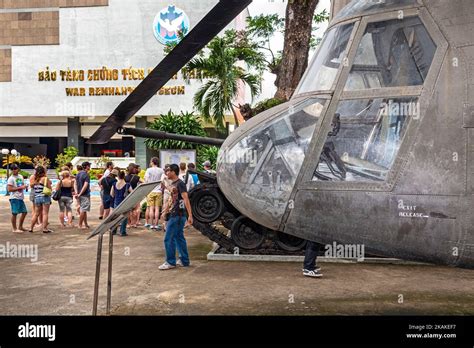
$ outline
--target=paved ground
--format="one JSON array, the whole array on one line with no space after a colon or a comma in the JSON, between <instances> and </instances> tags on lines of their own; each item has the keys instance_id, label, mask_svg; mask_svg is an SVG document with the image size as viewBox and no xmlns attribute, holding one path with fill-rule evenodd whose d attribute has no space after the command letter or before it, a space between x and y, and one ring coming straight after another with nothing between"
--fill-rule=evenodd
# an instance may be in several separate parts
<instances>
[{"instance_id":1,"label":"paved ground","mask_svg":"<svg viewBox=\"0 0 474 348\"><path fill-rule=\"evenodd\" d=\"M245 263L206 261L206 254L211 250L211 242L194 230L186 231L193 263L191 268L163 272L157 269L163 260L163 234L142 229L131 230L129 237L115 239L112 306L114 314L160 315L167 314L187 315L230 314L269 315L372 314L474 314L474 271L433 266L376 265L360 264L323 264L324 279L308 279L301 276L299 263ZM10 232L8 200L4 197L0 197L0 245L38 244L39 256L38 261L14 258L0 258L0 314L7 315L29 314L34 315L87 315L91 313L95 265L96 240L86 241L87 232L75 230L59 230L56 203L52 207L51 220L55 234L47 235L40 233L16 235ZM104 261L101 282L100 313L105 312L106 271ZM97 225L97 212L90 221ZM107 249L107 237L103 245ZM104 260L108 256L105 249Z\"/></svg>"}]
</instances>

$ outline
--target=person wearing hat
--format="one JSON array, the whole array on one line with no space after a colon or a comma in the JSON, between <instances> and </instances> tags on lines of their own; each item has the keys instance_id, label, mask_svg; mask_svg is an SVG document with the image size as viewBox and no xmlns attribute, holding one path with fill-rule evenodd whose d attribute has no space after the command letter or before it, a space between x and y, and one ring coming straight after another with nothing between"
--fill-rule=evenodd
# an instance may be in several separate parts
<instances>
[{"instance_id":1,"label":"person wearing hat","mask_svg":"<svg viewBox=\"0 0 474 348\"><path fill-rule=\"evenodd\" d=\"M58 201L60 213L59 216L60 223L63 228L66 227L65 223L67 220L68 227L73 227L72 210L73 199L74 193L74 185L75 179L71 175L67 167L63 167L60 175L60 179L57 184L55 190L60 192L60 197ZM64 218L67 217L67 219Z\"/></svg>"},{"instance_id":2,"label":"person wearing hat","mask_svg":"<svg viewBox=\"0 0 474 348\"><path fill-rule=\"evenodd\" d=\"M27 214L27 210L24 201L24 192L27 188L26 184L25 186L23 175L19 174L20 169L19 169L18 165L14 164L10 167L12 171L12 175L8 178L7 185L8 192L10 193L10 201L12 217L11 218L11 222L14 233L20 233L24 232L23 224ZM17 215L20 215L20 219L18 229L17 226Z\"/></svg>"},{"instance_id":3,"label":"person wearing hat","mask_svg":"<svg viewBox=\"0 0 474 348\"><path fill-rule=\"evenodd\" d=\"M102 196L102 204L104 209L103 218L104 220L110 213L110 209L113 208L113 199L111 193L112 188L117 181L117 177L119 176L119 171L116 169L112 169L108 175L100 181L100 185L103 193Z\"/></svg>"},{"instance_id":4,"label":"person wearing hat","mask_svg":"<svg viewBox=\"0 0 474 348\"><path fill-rule=\"evenodd\" d=\"M206 160L202 165L204 168L204 172L205 172L209 174L216 174L216 172L212 169L211 162L208 160Z\"/></svg>"}]
</instances>

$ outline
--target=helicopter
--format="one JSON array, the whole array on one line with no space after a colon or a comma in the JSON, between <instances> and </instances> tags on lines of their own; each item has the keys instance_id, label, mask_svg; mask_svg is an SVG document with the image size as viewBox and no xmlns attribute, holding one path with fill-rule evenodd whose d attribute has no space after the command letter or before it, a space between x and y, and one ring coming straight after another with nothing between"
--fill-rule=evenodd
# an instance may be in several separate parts
<instances>
[{"instance_id":1,"label":"helicopter","mask_svg":"<svg viewBox=\"0 0 474 348\"><path fill-rule=\"evenodd\" d=\"M474 24L474 12L470 0L356 0L351 2L333 18L293 97L287 102L265 111L242 124L224 140L176 135L144 129L132 129L122 127L166 82L252 1L221 0L115 111L90 139L89 143L106 143L116 132L140 137L183 140L220 146L216 175L199 173L201 184L190 192L195 227L225 249L259 250L268 240L288 251L302 250L307 239L327 246L334 243L361 245L372 255L474 269L474 103L473 84L469 82L473 72L474 40L471 34ZM216 222L230 230L230 237L216 227Z\"/></svg>"}]
</instances>

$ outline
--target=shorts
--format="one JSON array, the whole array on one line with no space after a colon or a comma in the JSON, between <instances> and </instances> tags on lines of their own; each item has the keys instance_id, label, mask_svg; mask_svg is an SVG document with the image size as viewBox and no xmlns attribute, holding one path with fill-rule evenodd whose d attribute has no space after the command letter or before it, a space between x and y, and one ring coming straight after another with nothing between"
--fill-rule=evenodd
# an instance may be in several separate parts
<instances>
[{"instance_id":1,"label":"shorts","mask_svg":"<svg viewBox=\"0 0 474 348\"><path fill-rule=\"evenodd\" d=\"M112 197L109 195L105 194L104 196L103 194L102 200L103 208L106 210L110 209L112 207L113 201Z\"/></svg>"},{"instance_id":2,"label":"shorts","mask_svg":"<svg viewBox=\"0 0 474 348\"><path fill-rule=\"evenodd\" d=\"M81 196L80 198L79 196L80 212L90 212L91 205L91 201L90 197Z\"/></svg>"},{"instance_id":3,"label":"shorts","mask_svg":"<svg viewBox=\"0 0 474 348\"><path fill-rule=\"evenodd\" d=\"M36 206L49 205L51 205L51 197L49 196L41 196L39 197L35 197L35 202L34 202Z\"/></svg>"},{"instance_id":4,"label":"shorts","mask_svg":"<svg viewBox=\"0 0 474 348\"><path fill-rule=\"evenodd\" d=\"M24 214L28 213L27 212L26 206L23 200L19 199L10 199L10 202L12 215Z\"/></svg>"},{"instance_id":5,"label":"shorts","mask_svg":"<svg viewBox=\"0 0 474 348\"><path fill-rule=\"evenodd\" d=\"M70 197L64 196L66 197L61 197L58 202L59 204L59 206L60 212L64 213L65 211L70 212L72 212L72 205L73 201L72 197Z\"/></svg>"},{"instance_id":6,"label":"shorts","mask_svg":"<svg viewBox=\"0 0 474 348\"><path fill-rule=\"evenodd\" d=\"M163 200L162 199L162 193L160 192L151 192L147 197L147 207L161 207L162 205Z\"/></svg>"}]
</instances>

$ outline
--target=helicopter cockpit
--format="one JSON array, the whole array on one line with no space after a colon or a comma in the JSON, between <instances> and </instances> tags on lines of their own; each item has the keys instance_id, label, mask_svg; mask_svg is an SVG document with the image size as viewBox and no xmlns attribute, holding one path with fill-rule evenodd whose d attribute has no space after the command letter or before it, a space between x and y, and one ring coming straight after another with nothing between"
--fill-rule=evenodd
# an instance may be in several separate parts
<instances>
[{"instance_id":1,"label":"helicopter cockpit","mask_svg":"<svg viewBox=\"0 0 474 348\"><path fill-rule=\"evenodd\" d=\"M231 148L221 152L218 161L218 172L225 173L220 183L225 182L227 188L237 193L242 194L251 202L259 201L259 206L264 207L269 219L281 217L285 210L289 194L293 188L318 122L327 100L322 98L309 98L277 115L261 129L251 132Z\"/></svg>"},{"instance_id":2,"label":"helicopter cockpit","mask_svg":"<svg viewBox=\"0 0 474 348\"><path fill-rule=\"evenodd\" d=\"M394 96L389 98L367 98L340 100L336 111L332 130L329 134L313 179L327 181L335 180L344 181L385 181L388 173L394 161L410 120L419 116L420 111L417 97ZM343 91L367 90L400 87L423 86L436 50L436 46L418 16L409 18L369 23L361 40ZM308 91L310 82L305 81L301 84L300 91ZM338 55L339 48L328 50L334 57ZM325 64L330 67L333 59L330 54ZM324 67L319 70L319 74L329 68ZM325 45L332 45L327 40ZM330 31L336 31L337 27Z\"/></svg>"},{"instance_id":3,"label":"helicopter cockpit","mask_svg":"<svg viewBox=\"0 0 474 348\"><path fill-rule=\"evenodd\" d=\"M332 26L327 32L290 102L274 110L271 115L261 115L240 127L236 133L231 135L224 144L218 162L218 181L223 192L242 213L270 228L278 229L298 180L303 177L300 172L306 159L316 158L315 168L309 182L385 182L396 159L401 145L412 120L420 116L419 98L436 52L437 46L418 13L416 0L386 0L382 2L360 0L351 2L334 20ZM376 14L388 10L395 9L387 14Z\"/></svg>"}]
</instances>

